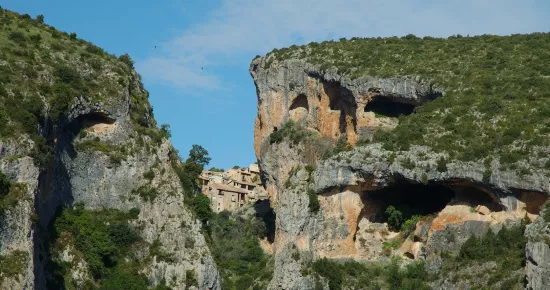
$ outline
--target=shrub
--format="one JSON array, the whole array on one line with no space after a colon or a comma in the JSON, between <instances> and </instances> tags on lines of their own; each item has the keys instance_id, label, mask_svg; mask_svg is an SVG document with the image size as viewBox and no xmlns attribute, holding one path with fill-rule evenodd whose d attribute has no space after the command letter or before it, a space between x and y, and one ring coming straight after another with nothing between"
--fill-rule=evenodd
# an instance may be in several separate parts
<instances>
[{"instance_id":1,"label":"shrub","mask_svg":"<svg viewBox=\"0 0 550 290\"><path fill-rule=\"evenodd\" d=\"M145 178L149 180L150 181L152 181L153 180L155 176L155 172L151 169L150 170L144 173L143 176Z\"/></svg>"},{"instance_id":2,"label":"shrub","mask_svg":"<svg viewBox=\"0 0 550 290\"><path fill-rule=\"evenodd\" d=\"M416 164L408 157L403 160L402 159L401 165L405 168L411 170L415 168Z\"/></svg>"},{"instance_id":3,"label":"shrub","mask_svg":"<svg viewBox=\"0 0 550 290\"><path fill-rule=\"evenodd\" d=\"M170 263L174 262L175 261L172 255L163 251L162 248L162 243L161 243L159 238L157 237L153 242L150 247L149 249L150 255L151 257L155 257L160 261L164 261Z\"/></svg>"},{"instance_id":4,"label":"shrub","mask_svg":"<svg viewBox=\"0 0 550 290\"><path fill-rule=\"evenodd\" d=\"M388 226L390 230L395 231L399 231L403 222L403 215L401 211L396 209L395 207L390 205L386 208L385 213L387 217Z\"/></svg>"},{"instance_id":5,"label":"shrub","mask_svg":"<svg viewBox=\"0 0 550 290\"><path fill-rule=\"evenodd\" d=\"M86 46L85 51L87 51L89 53L93 54L100 55L104 52L101 48L93 44L90 43Z\"/></svg>"},{"instance_id":6,"label":"shrub","mask_svg":"<svg viewBox=\"0 0 550 290\"><path fill-rule=\"evenodd\" d=\"M247 289L251 287L254 281L253 282L253 278L248 275L244 275L244 276L238 278L235 284L237 290L238 289Z\"/></svg>"},{"instance_id":7,"label":"shrub","mask_svg":"<svg viewBox=\"0 0 550 290\"><path fill-rule=\"evenodd\" d=\"M308 207L309 207L310 212L314 212L315 213L319 211L320 207L320 205L319 200L317 195L313 190L309 189L307 192L309 199Z\"/></svg>"},{"instance_id":8,"label":"shrub","mask_svg":"<svg viewBox=\"0 0 550 290\"><path fill-rule=\"evenodd\" d=\"M426 185L427 183L428 185L428 177L426 173L423 173L421 177L421 179L422 183Z\"/></svg>"},{"instance_id":9,"label":"shrub","mask_svg":"<svg viewBox=\"0 0 550 290\"><path fill-rule=\"evenodd\" d=\"M26 37L25 36L22 32L17 31L13 31L9 34L8 38L13 41L20 44L25 42Z\"/></svg>"},{"instance_id":10,"label":"shrub","mask_svg":"<svg viewBox=\"0 0 550 290\"><path fill-rule=\"evenodd\" d=\"M91 272L95 278L108 277L116 278L116 275L112 275L110 270L118 265L121 261L121 257L125 255L128 250L130 245L140 240L139 236L131 226L127 222L128 214L117 210L112 209L96 211L86 210L83 204L79 203L73 208L64 209L59 217L55 220L54 227L56 236L60 237L64 234L70 234L75 240L74 246L84 255L84 259L88 265Z\"/></svg>"},{"instance_id":11,"label":"shrub","mask_svg":"<svg viewBox=\"0 0 550 290\"><path fill-rule=\"evenodd\" d=\"M126 247L130 245L139 240L139 236L137 234L129 224L125 223L117 223L109 225L109 234L112 240L117 246L122 247Z\"/></svg>"},{"instance_id":12,"label":"shrub","mask_svg":"<svg viewBox=\"0 0 550 290\"><path fill-rule=\"evenodd\" d=\"M60 31L54 30L51 31L51 36L55 39L59 39L61 36L62 35L58 32ZM57 44L55 45L60 45L59 43L55 42L53 43L52 44L52 45Z\"/></svg>"},{"instance_id":13,"label":"shrub","mask_svg":"<svg viewBox=\"0 0 550 290\"><path fill-rule=\"evenodd\" d=\"M276 130L271 133L269 139L271 144L276 144L282 142L286 138L291 141L291 143L296 145L308 138L313 136L315 134L302 128L292 120L289 120L283 124L282 128Z\"/></svg>"},{"instance_id":14,"label":"shrub","mask_svg":"<svg viewBox=\"0 0 550 290\"><path fill-rule=\"evenodd\" d=\"M195 244L195 240L191 237L186 237L185 242L185 247L190 249L194 248Z\"/></svg>"},{"instance_id":15,"label":"shrub","mask_svg":"<svg viewBox=\"0 0 550 290\"><path fill-rule=\"evenodd\" d=\"M124 55L119 56L118 60L125 64L131 69L133 69L134 65L134 61L131 58L128 53L122 54Z\"/></svg>"},{"instance_id":16,"label":"shrub","mask_svg":"<svg viewBox=\"0 0 550 290\"><path fill-rule=\"evenodd\" d=\"M133 193L138 195L144 200L152 203L160 194L157 189L152 187L148 185L143 185L138 188L132 191Z\"/></svg>"},{"instance_id":17,"label":"shrub","mask_svg":"<svg viewBox=\"0 0 550 290\"><path fill-rule=\"evenodd\" d=\"M10 192L11 184L10 182L4 174L0 171L0 198L1 198L5 196Z\"/></svg>"},{"instance_id":18,"label":"shrub","mask_svg":"<svg viewBox=\"0 0 550 290\"><path fill-rule=\"evenodd\" d=\"M268 215L264 216L260 219L253 216L249 218L234 214L225 211L218 214L214 214L209 221L205 231L205 236L214 259L220 270L224 287L224 289L247 289L239 287L249 287L253 284L243 283L251 280L246 277L250 277L259 284L263 281L270 282L273 271L273 260L268 259L259 244L258 236L267 236L268 238L272 235L269 231L273 231L271 223L274 216ZM239 288L230 281L235 281ZM244 281L238 282L241 278Z\"/></svg>"},{"instance_id":19,"label":"shrub","mask_svg":"<svg viewBox=\"0 0 550 290\"><path fill-rule=\"evenodd\" d=\"M44 22L44 17L43 15L39 15L36 17L36 21L41 24L45 23Z\"/></svg>"},{"instance_id":20,"label":"shrub","mask_svg":"<svg viewBox=\"0 0 550 290\"><path fill-rule=\"evenodd\" d=\"M162 124L160 130L160 135L163 139L167 139L171 138L172 135L170 129L170 125L168 124Z\"/></svg>"},{"instance_id":21,"label":"shrub","mask_svg":"<svg viewBox=\"0 0 550 290\"><path fill-rule=\"evenodd\" d=\"M446 162L445 158L441 157L437 162L437 170L440 172L446 172L447 170L447 160Z\"/></svg>"},{"instance_id":22,"label":"shrub","mask_svg":"<svg viewBox=\"0 0 550 290\"><path fill-rule=\"evenodd\" d=\"M73 32L69 34L69 38L75 40L77 38L77 34Z\"/></svg>"},{"instance_id":23,"label":"shrub","mask_svg":"<svg viewBox=\"0 0 550 290\"><path fill-rule=\"evenodd\" d=\"M34 34L29 36L30 40L36 43L39 43L40 42L42 38L40 34Z\"/></svg>"},{"instance_id":24,"label":"shrub","mask_svg":"<svg viewBox=\"0 0 550 290\"><path fill-rule=\"evenodd\" d=\"M442 274L452 273L475 264L490 262L494 262L497 266L491 271L492 273L489 278L489 283L493 283L504 279L504 277L512 277L513 273L525 266L525 248L527 240L524 234L525 226L529 222L525 219L522 223L508 227L504 227L496 234L489 230L483 235L479 237L473 235L462 245L458 254L454 255L447 253L441 253L444 258ZM506 281L505 285L514 284L516 285L505 289L510 289L520 288L523 286L520 278L513 281Z\"/></svg>"},{"instance_id":25,"label":"shrub","mask_svg":"<svg viewBox=\"0 0 550 290\"><path fill-rule=\"evenodd\" d=\"M320 275L328 279L329 283L328 284L330 290L337 290L342 289L343 275L341 267L338 263L330 260L326 258L322 258L317 260L313 262L312 267L313 270Z\"/></svg>"},{"instance_id":26,"label":"shrub","mask_svg":"<svg viewBox=\"0 0 550 290\"><path fill-rule=\"evenodd\" d=\"M0 255L0 273L2 273L2 278L7 277L16 277L22 273L24 273L24 270L29 257L28 253L18 250L16 250L8 254Z\"/></svg>"}]
</instances>

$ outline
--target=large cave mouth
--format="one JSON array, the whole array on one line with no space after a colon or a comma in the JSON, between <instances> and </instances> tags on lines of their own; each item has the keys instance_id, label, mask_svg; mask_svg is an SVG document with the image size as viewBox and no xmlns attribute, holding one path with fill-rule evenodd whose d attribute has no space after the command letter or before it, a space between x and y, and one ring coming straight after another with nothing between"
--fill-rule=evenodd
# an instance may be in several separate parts
<instances>
[{"instance_id":1,"label":"large cave mouth","mask_svg":"<svg viewBox=\"0 0 550 290\"><path fill-rule=\"evenodd\" d=\"M396 118L402 115L411 115L414 111L415 105L412 104L396 102L388 97L382 96L375 96L368 102L364 109L364 112L372 112L376 115L380 115L382 116Z\"/></svg>"},{"instance_id":2,"label":"large cave mouth","mask_svg":"<svg viewBox=\"0 0 550 290\"><path fill-rule=\"evenodd\" d=\"M363 198L363 202L365 206L362 216L368 219L372 222L382 223L388 221L388 207L392 206L403 214L404 219L415 215L424 216L437 214L449 205L464 205L473 208L480 206L485 206L489 211L494 212L506 210L504 206L498 202L498 198L491 192L478 187L473 184L463 183L439 183L431 182L427 184L414 183L404 180L399 180L382 189L371 191L367 191Z\"/></svg>"},{"instance_id":3,"label":"large cave mouth","mask_svg":"<svg viewBox=\"0 0 550 290\"><path fill-rule=\"evenodd\" d=\"M403 181L399 181L389 186L379 190L371 191L367 192L365 204L373 206L370 216L366 217L372 222L387 222L387 217L386 210L391 206L401 211L405 217L408 216L419 215L423 216L437 213L447 206L455 196L455 192L447 187L436 183L422 184L416 184Z\"/></svg>"}]
</instances>

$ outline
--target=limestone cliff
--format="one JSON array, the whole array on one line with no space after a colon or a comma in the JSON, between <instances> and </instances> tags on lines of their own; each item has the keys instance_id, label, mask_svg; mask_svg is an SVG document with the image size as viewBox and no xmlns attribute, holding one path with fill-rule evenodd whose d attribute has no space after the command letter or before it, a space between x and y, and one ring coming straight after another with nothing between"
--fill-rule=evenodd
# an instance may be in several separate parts
<instances>
[{"instance_id":1,"label":"limestone cliff","mask_svg":"<svg viewBox=\"0 0 550 290\"><path fill-rule=\"evenodd\" d=\"M478 86L475 80L455 81L462 76L448 76L453 82L426 72L425 67L440 65L445 56L413 66L416 54L427 55L438 48L426 48L433 39L391 39L371 39L319 44L276 51L253 60L250 69L258 94L258 115L255 122L255 148L262 175L277 216L274 246L275 256L275 273L269 289L317 289L319 281L308 269L313 261L323 257L339 260L351 260L389 263L391 255L401 256L407 263L420 260L426 261L428 270L439 277L429 283L432 289L467 289L471 287L489 287L515 289L522 286L523 275L527 270L527 288L545 290L544 273L549 268L545 256L549 246L535 237L545 234L546 223L538 215L550 192L547 169L541 166L549 157L535 152L548 151L545 143L523 152L508 146L515 139L504 141L509 120L498 113L515 104L507 98L490 113L480 104L470 102L467 91ZM457 271L448 272L452 259L472 236L480 237L520 224L524 219L535 222L527 229L526 268L510 269L506 277L496 278L497 265L490 261L479 261ZM389 205L401 205L421 209L408 233L391 227L386 215ZM390 57L383 59L367 58L359 46L362 41L375 48L371 53L375 55L385 50L400 51L400 60L389 64ZM450 128L445 118L465 126L480 126L477 132L464 133ZM513 144L533 144L534 135L525 135L530 129L526 124ZM461 116L450 114L454 107L444 107L451 102L457 107L470 106ZM346 147L331 149L341 136L356 148L351 149ZM500 103L499 90L487 81L485 90L491 90ZM454 39L436 41L452 51ZM484 139L493 132L502 136L490 144ZM474 65L478 60L473 52L464 66ZM492 73L496 68L490 65L475 73ZM548 80L533 87L536 92L548 85ZM471 142L472 134L482 136L477 145ZM370 68L361 58L353 58L359 54L373 63ZM462 41L468 47L477 38ZM515 38L498 38L503 42L519 40ZM510 152L517 153L512 160L508 158ZM526 108L519 115L528 116ZM540 117L543 123L549 121L546 117ZM529 101L526 106L537 106ZM468 272L479 273L472 277ZM526 85L517 81L519 87Z\"/></svg>"},{"instance_id":2,"label":"limestone cliff","mask_svg":"<svg viewBox=\"0 0 550 290\"><path fill-rule=\"evenodd\" d=\"M0 20L3 27L0 36L4 39L0 64L2 74L0 100L0 169L12 183L12 190L7 197L0 197L0 289L87 289L94 281L92 262L71 237L70 233L63 233L60 238L52 228L62 209L71 209L77 204L92 212L109 209L140 214L121 224L125 230L128 224L139 236L126 260L136 261L137 273L146 277L147 286L152 288L165 285L173 289L220 289L219 275L201 231L201 224L183 204L183 189L171 163L177 153L157 126L147 99L148 95L132 65L131 59L126 55L117 58L106 53L94 45L57 30L29 17L1 9ZM59 265L67 268L59 273Z\"/></svg>"}]
</instances>

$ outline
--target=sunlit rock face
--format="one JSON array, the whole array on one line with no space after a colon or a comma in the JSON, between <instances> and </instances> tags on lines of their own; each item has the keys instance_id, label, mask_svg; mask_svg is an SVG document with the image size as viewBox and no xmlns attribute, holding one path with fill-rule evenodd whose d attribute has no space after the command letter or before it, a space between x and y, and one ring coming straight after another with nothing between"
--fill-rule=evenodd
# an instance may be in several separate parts
<instances>
[{"instance_id":1,"label":"sunlit rock face","mask_svg":"<svg viewBox=\"0 0 550 290\"><path fill-rule=\"evenodd\" d=\"M500 167L497 160L488 165L493 174L485 177L486 165L481 162L464 162L450 159L446 154L434 152L428 147L412 146L408 151L394 152L386 150L379 144L362 145L323 160L315 147L329 147L343 135L352 146L362 139L370 139L374 131L381 128L390 130L397 126L399 116L413 113L415 107L444 95L445 91L415 78L408 77L384 79L367 77L351 80L334 72L327 72L298 59L289 59L267 66L268 58L257 58L251 63L250 71L256 86L258 98L258 113L255 123L255 148L262 173L262 179L268 191L277 216L275 240L272 246L275 256L275 271L270 289L314 289L315 278L300 272L310 261L324 257L339 260L351 259L359 261L388 262L391 256L399 256L406 261L425 260L431 272L441 271L441 252L456 253L471 236L483 236L489 231L497 232L504 226L516 225L525 220L540 222L539 211L548 198L549 181L542 173L534 172L525 176ZM390 205L407 206L417 215L422 216L407 233L391 227L385 212ZM302 128L319 136L315 144L307 140L298 143L288 140L270 143L270 135L283 127L289 119ZM528 276L534 289L543 289L545 268L535 262L527 261ZM467 282L452 283L446 280L438 280L431 284L434 289L461 289L469 287ZM545 251L542 245L531 243L527 253L543 261ZM318 196L319 210L311 211L308 196L312 191ZM447 160L444 170L438 167L441 159ZM390 246L395 239L401 242L396 246ZM297 250L301 259L295 259Z\"/></svg>"}]
</instances>

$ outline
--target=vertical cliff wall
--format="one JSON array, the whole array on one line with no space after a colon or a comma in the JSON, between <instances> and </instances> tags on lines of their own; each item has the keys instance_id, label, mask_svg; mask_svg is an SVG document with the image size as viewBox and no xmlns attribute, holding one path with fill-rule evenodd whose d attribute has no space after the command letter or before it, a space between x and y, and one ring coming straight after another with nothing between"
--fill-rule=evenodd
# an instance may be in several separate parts
<instances>
[{"instance_id":1,"label":"vertical cliff wall","mask_svg":"<svg viewBox=\"0 0 550 290\"><path fill-rule=\"evenodd\" d=\"M487 286L496 287L521 287L525 268L510 269L507 279L491 280L490 275L497 268L489 262L479 262L449 274L447 268L451 260L442 257L444 252L453 256L460 252L463 244L473 236L479 237L534 221L525 235L530 238L541 224L540 210L547 200L550 186L545 169L538 170L538 162L528 154L521 156L528 161L522 165L508 166L505 159L486 155L474 160L465 160L461 154L436 148L435 143L446 134L436 116L452 109L432 106L429 111L423 110L414 130L435 136L433 148L426 139L420 144L407 145L405 149L378 138L371 141L376 131L390 132L410 115L430 102L445 97L451 87L454 101L461 102L455 85L436 85L428 78L407 74L388 77L350 76L334 57L334 49L328 49L326 58L313 53L319 46L306 46L273 53L252 60L250 72L257 89L258 113L255 123L255 148L265 183L277 216L274 246L275 270L269 289L312 289L319 285L319 278L309 270L313 261L322 258L389 263L391 256L399 256L407 263L420 260L426 261L429 271L440 276L429 284L433 289L462 289ZM548 246L530 241L527 250L527 278L531 289L544 289L542 275L547 267L530 258L533 254L542 261ZM405 206L412 209L418 217L407 230L392 227L388 215L388 206ZM334 145L342 136L352 145L361 144L353 149L333 150ZM459 279L469 271L479 271L481 276L469 279ZM415 133L397 130L395 134L410 133L411 139ZM405 69L415 70L404 60ZM519 173L518 166L530 168ZM351 61L347 66L358 70Z\"/></svg>"},{"instance_id":2,"label":"vertical cliff wall","mask_svg":"<svg viewBox=\"0 0 550 290\"><path fill-rule=\"evenodd\" d=\"M122 280L133 276L147 287L165 286L175 289L220 289L219 275L201 231L201 224L184 204L183 188L172 164L177 154L163 132L158 128L145 90L129 56L114 57L92 44L57 30L27 16L0 9L0 37L2 41L0 107L0 169L11 182L9 195L0 196L0 289L83 289L106 281L98 281L98 264L114 267L112 260L130 264L120 274ZM72 209L78 215L85 211L104 223L100 226L88 225L92 229L109 228L107 236L93 236L106 243L111 239L131 238L130 251L106 248L99 255L88 240L77 240L79 235L90 235L96 232L80 233L77 226L61 233L57 221L67 222L67 212ZM114 216L125 216L115 228L106 223ZM125 257L113 257L113 253L121 253ZM89 257L103 257L98 262Z\"/></svg>"}]
</instances>

